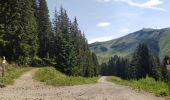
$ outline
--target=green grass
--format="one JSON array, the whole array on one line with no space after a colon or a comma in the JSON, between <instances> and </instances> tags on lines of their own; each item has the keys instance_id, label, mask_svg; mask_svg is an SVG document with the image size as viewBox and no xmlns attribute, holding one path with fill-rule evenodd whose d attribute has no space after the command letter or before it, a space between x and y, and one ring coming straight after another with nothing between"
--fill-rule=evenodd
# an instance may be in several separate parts
<instances>
[{"instance_id":1,"label":"green grass","mask_svg":"<svg viewBox=\"0 0 170 100\"><path fill-rule=\"evenodd\" d=\"M143 90L147 92L153 93L157 96L169 96L169 89L168 84L165 83L161 81L155 81L153 78L147 77L143 79L137 80L123 80L117 77L111 76L110 75L107 79L108 81L113 82L118 84L123 85L129 86L135 89Z\"/></svg>"},{"instance_id":2,"label":"green grass","mask_svg":"<svg viewBox=\"0 0 170 100\"><path fill-rule=\"evenodd\" d=\"M51 67L46 67L44 68L40 68L35 74L33 78L36 80L43 82L44 82L48 85L59 86L67 86L78 85L85 84L96 83L98 79L98 77L89 78L79 77L69 77L63 74L55 69Z\"/></svg>"},{"instance_id":3,"label":"green grass","mask_svg":"<svg viewBox=\"0 0 170 100\"><path fill-rule=\"evenodd\" d=\"M4 77L2 77L4 78L0 77L0 84L2 85L6 85L4 86L8 85L12 85L13 84L15 79L19 78L23 73L30 70L32 68L28 67L16 67L18 68L13 67L11 68L9 68L6 72Z\"/></svg>"}]
</instances>

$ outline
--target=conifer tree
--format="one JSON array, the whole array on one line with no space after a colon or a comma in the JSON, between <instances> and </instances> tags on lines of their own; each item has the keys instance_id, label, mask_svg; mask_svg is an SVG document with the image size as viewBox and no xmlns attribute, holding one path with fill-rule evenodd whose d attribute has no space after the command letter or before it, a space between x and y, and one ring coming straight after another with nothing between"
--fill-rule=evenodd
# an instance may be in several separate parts
<instances>
[{"instance_id":1,"label":"conifer tree","mask_svg":"<svg viewBox=\"0 0 170 100\"><path fill-rule=\"evenodd\" d=\"M39 46L40 44L39 51L39 56L42 58L48 58L49 60L50 43L51 42L49 42L52 35L51 23L50 22L48 12L49 12L48 9L47 5L46 0L39 0L38 13L38 22L39 38L39 44L40 42Z\"/></svg>"},{"instance_id":2,"label":"conifer tree","mask_svg":"<svg viewBox=\"0 0 170 100\"><path fill-rule=\"evenodd\" d=\"M133 55L132 61L131 59L130 65L128 69L128 79L137 79L137 73L138 75L137 70L138 70L136 66L137 64L137 60L138 58L135 52Z\"/></svg>"},{"instance_id":3,"label":"conifer tree","mask_svg":"<svg viewBox=\"0 0 170 100\"><path fill-rule=\"evenodd\" d=\"M87 41L85 37L79 29L77 21L77 20L75 17L73 24L70 20L67 14L66 10L65 10L61 7L59 14L56 10L55 13L55 20L54 18L53 23L54 29L53 27L54 35L54 40L53 44L52 52L54 52L54 57L56 64L57 67L56 68L65 73L68 75L72 75L77 76L81 75L82 76L91 76L98 75L97 69L98 65L96 59L97 59L90 51ZM93 64L93 59L96 62L94 63Z\"/></svg>"},{"instance_id":4,"label":"conifer tree","mask_svg":"<svg viewBox=\"0 0 170 100\"><path fill-rule=\"evenodd\" d=\"M139 44L134 54L134 56L132 60L131 66L130 68L132 69L129 69L134 71L131 71L135 74L134 75L133 77L131 76L133 78L138 78L136 79L144 78L148 75L155 78L156 80L158 77L157 68L157 64L154 57L149 49L146 44L142 43L144 44Z\"/></svg>"},{"instance_id":5,"label":"conifer tree","mask_svg":"<svg viewBox=\"0 0 170 100\"><path fill-rule=\"evenodd\" d=\"M100 66L100 75L107 76L105 75L109 75L108 74L107 70L108 71L107 67L107 63L102 63Z\"/></svg>"},{"instance_id":6,"label":"conifer tree","mask_svg":"<svg viewBox=\"0 0 170 100\"><path fill-rule=\"evenodd\" d=\"M5 42L3 38L4 31L5 25L5 16L6 18L5 14L5 10L6 0L1 0L0 3L0 54L1 58L3 55L3 51Z\"/></svg>"},{"instance_id":7,"label":"conifer tree","mask_svg":"<svg viewBox=\"0 0 170 100\"><path fill-rule=\"evenodd\" d=\"M16 61L20 64L28 64L31 62L31 58L35 56L37 52L37 37L36 22L35 20L33 8L32 9L33 2L29 0L9 0L5 2L4 8L4 12L5 20L3 24L4 24L3 40L5 41L5 44L3 48L4 53L3 51L4 57L5 55L7 59L12 61Z\"/></svg>"},{"instance_id":8,"label":"conifer tree","mask_svg":"<svg viewBox=\"0 0 170 100\"><path fill-rule=\"evenodd\" d=\"M147 75L154 78L154 79L158 80L160 79L160 75L159 75L157 62L155 58L152 54L150 50L149 49L146 44L142 43L143 44L139 44L136 50L133 55L131 62L129 63L128 59L123 58L119 57L116 54L115 56L110 58L110 60L106 63L102 63L100 72L102 75L114 75L120 77L124 79L136 79L145 78ZM165 70L162 70L162 73L165 73ZM165 77L164 75L163 77Z\"/></svg>"},{"instance_id":9,"label":"conifer tree","mask_svg":"<svg viewBox=\"0 0 170 100\"><path fill-rule=\"evenodd\" d=\"M106 63L101 64L101 70L100 71L101 75L112 75L120 77L124 79L128 79L128 70L129 64L128 60L117 56L116 54L115 56L110 58L108 62Z\"/></svg>"},{"instance_id":10,"label":"conifer tree","mask_svg":"<svg viewBox=\"0 0 170 100\"><path fill-rule=\"evenodd\" d=\"M32 7L34 10L34 14L37 20L38 20L38 2L40 1L36 0L32 0L32 4L33 2Z\"/></svg>"},{"instance_id":11,"label":"conifer tree","mask_svg":"<svg viewBox=\"0 0 170 100\"><path fill-rule=\"evenodd\" d=\"M161 72L162 80L166 82L168 82L168 76L167 65L166 67L167 63L167 60L169 60L169 57L167 56L165 56L163 60L163 62L161 66Z\"/></svg>"},{"instance_id":12,"label":"conifer tree","mask_svg":"<svg viewBox=\"0 0 170 100\"><path fill-rule=\"evenodd\" d=\"M98 76L99 74L99 65L97 57L95 53L92 53L92 57L93 61L92 59L93 65L93 71L94 75L92 76Z\"/></svg>"}]
</instances>

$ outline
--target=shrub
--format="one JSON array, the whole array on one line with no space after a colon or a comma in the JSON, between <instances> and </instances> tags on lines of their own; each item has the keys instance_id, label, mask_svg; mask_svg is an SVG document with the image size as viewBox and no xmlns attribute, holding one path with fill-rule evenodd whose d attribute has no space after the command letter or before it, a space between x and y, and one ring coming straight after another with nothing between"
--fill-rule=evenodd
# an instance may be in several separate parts
<instances>
[{"instance_id":1,"label":"shrub","mask_svg":"<svg viewBox=\"0 0 170 100\"><path fill-rule=\"evenodd\" d=\"M34 57L31 62L31 65L34 66L39 66L44 65L44 63L41 58L37 57Z\"/></svg>"}]
</instances>

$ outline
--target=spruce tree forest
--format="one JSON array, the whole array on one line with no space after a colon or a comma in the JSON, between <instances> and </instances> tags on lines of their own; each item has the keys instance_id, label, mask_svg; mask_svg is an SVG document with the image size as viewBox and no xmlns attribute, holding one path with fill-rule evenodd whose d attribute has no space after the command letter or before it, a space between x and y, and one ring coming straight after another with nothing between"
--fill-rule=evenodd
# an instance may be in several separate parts
<instances>
[{"instance_id":1,"label":"spruce tree forest","mask_svg":"<svg viewBox=\"0 0 170 100\"><path fill-rule=\"evenodd\" d=\"M70 76L80 76L91 77L100 75L112 75L120 77L124 79L137 79L144 78L148 76L152 77L157 80L162 80L167 81L167 76L166 63L168 56L161 60L157 57L154 56L152 52L149 48L146 43L140 43L133 54L133 56L129 58L125 58L117 56L111 57L109 61L105 63L101 63L100 68L96 54L90 51L89 45L84 33L79 29L77 18L71 19L69 17L66 10L62 7L59 9L54 9L54 19L50 20L48 8L46 0L1 0L0 3L0 57L5 56L8 62L10 63L14 62L20 65L37 66L54 66L58 70Z\"/></svg>"},{"instance_id":2,"label":"spruce tree forest","mask_svg":"<svg viewBox=\"0 0 170 100\"><path fill-rule=\"evenodd\" d=\"M111 57L109 61L105 63L102 63L100 69L101 69L100 73L101 75L116 76L120 77L123 79L136 79L138 80L142 78L146 78L146 76L152 77L156 80L161 80L167 82L168 80L168 76L166 67L167 63L167 61L169 58L168 56L164 56L166 57L164 58L161 63L158 57L157 59L153 54L152 52L145 43L142 43L138 45L134 53L133 52L133 57L130 59L120 57L116 55L113 57Z\"/></svg>"},{"instance_id":3,"label":"spruce tree forest","mask_svg":"<svg viewBox=\"0 0 170 100\"><path fill-rule=\"evenodd\" d=\"M97 76L99 73L99 67L97 58L95 54L91 52L88 46L88 43L83 32L79 29L78 22L76 18L72 21L69 18L66 10L62 7L58 11L54 9L55 13L54 14L54 19L51 21L48 14L49 13L47 5L46 0L1 0L0 3L0 57L5 56L8 62L14 62L20 65L39 66L53 66L57 69L66 74L70 76L83 76L87 77L92 76Z\"/></svg>"}]
</instances>

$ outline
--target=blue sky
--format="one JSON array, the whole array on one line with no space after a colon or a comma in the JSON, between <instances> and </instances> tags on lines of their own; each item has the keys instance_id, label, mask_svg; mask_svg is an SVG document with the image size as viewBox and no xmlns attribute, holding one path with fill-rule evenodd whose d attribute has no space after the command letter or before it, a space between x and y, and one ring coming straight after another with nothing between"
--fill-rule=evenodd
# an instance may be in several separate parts
<instances>
[{"instance_id":1,"label":"blue sky","mask_svg":"<svg viewBox=\"0 0 170 100\"><path fill-rule=\"evenodd\" d=\"M59 9L61 5L67 10L68 14L71 19L74 19L75 15L77 17L80 29L85 32L86 37L90 43L98 41L104 41L117 38L125 35L143 28L152 28L157 29L170 27L170 1L166 0L47 0L47 2L49 9L49 14L52 20L55 7L59 10Z\"/></svg>"}]
</instances>

